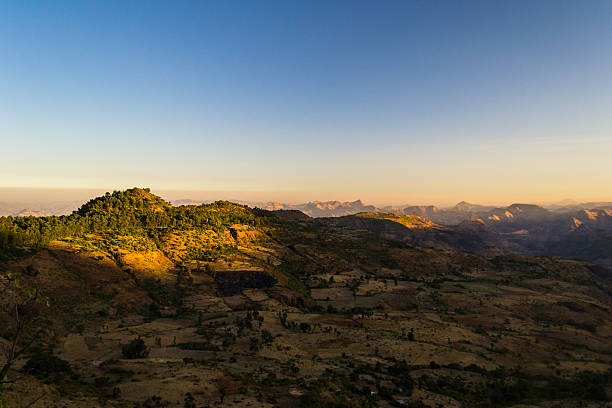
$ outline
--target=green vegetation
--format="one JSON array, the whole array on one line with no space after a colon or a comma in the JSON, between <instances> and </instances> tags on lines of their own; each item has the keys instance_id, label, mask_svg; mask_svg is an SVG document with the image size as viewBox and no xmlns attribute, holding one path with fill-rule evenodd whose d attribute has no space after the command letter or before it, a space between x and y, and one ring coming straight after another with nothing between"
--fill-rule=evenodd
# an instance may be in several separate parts
<instances>
[{"instance_id":1,"label":"green vegetation","mask_svg":"<svg viewBox=\"0 0 612 408\"><path fill-rule=\"evenodd\" d=\"M331 377L310 383L307 387L307 393L300 398L300 406L306 408L334 408L349 407L372 408L377 406L375 398L367 398L371 396L370 390L360 390L344 379Z\"/></svg>"},{"instance_id":2,"label":"green vegetation","mask_svg":"<svg viewBox=\"0 0 612 408\"><path fill-rule=\"evenodd\" d=\"M39 377L44 378L52 376L59 376L66 375L71 373L71 368L68 362L57 357L47 351L40 350L33 353L23 368L23 371L29 374Z\"/></svg>"},{"instance_id":3,"label":"green vegetation","mask_svg":"<svg viewBox=\"0 0 612 408\"><path fill-rule=\"evenodd\" d=\"M585 372L568 379L551 376L539 376L527 375L518 371L510 373L503 370L495 370L487 374L488 380L484 382L471 383L458 376L442 376L434 377L423 374L418 381L419 387L438 394L446 395L462 403L466 407L497 407L508 406L529 401L578 399L596 401L607 401L606 388L612 384L612 370L601 373Z\"/></svg>"},{"instance_id":4,"label":"green vegetation","mask_svg":"<svg viewBox=\"0 0 612 408\"><path fill-rule=\"evenodd\" d=\"M385 213L363 212L355 215L355 217L368 219L372 219L392 221L403 225L409 228L421 228L432 227L437 225L425 218L415 214L407 216L398 215L393 213Z\"/></svg>"},{"instance_id":5,"label":"green vegetation","mask_svg":"<svg viewBox=\"0 0 612 408\"><path fill-rule=\"evenodd\" d=\"M189 206L173 207L158 197L150 193L148 189L133 188L123 192L117 191L92 200L82 206L79 210L68 216L34 217L0 217L0 253L5 253L16 248L25 247L41 248L47 246L50 241L70 237L86 238L88 234L100 234L104 237L133 236L149 238L156 246L160 246L160 238L167 232L173 230L189 230L223 232L235 224L247 225L255 228L267 225L271 221L270 217L256 216L253 211L247 207L223 201L197 206Z\"/></svg>"},{"instance_id":6,"label":"green vegetation","mask_svg":"<svg viewBox=\"0 0 612 408\"><path fill-rule=\"evenodd\" d=\"M130 359L146 358L149 354L149 350L145 343L141 338L137 338L122 346L122 353L125 358Z\"/></svg>"}]
</instances>

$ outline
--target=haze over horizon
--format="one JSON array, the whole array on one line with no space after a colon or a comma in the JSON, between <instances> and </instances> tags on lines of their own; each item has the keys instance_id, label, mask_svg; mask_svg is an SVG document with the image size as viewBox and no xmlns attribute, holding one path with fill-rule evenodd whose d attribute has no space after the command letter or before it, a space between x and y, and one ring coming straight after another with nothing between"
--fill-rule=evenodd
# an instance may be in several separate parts
<instances>
[{"instance_id":1,"label":"haze over horizon","mask_svg":"<svg viewBox=\"0 0 612 408\"><path fill-rule=\"evenodd\" d=\"M0 49L0 143L4 157L0 163L0 201L6 200L6 190L21 188L104 192L136 186L151 187L154 191L223 192L237 197L262 197L261 201L361 200L376 204L426 204L451 205L462 200L487 204L509 204L513 202L612 201L611 163L612 139L612 46L612 3L604 0L585 3L565 1L513 2L336 2L332 3L240 2L157 2L43 3L8 1L0 4L0 35L6 39Z\"/></svg>"},{"instance_id":2,"label":"haze over horizon","mask_svg":"<svg viewBox=\"0 0 612 408\"><path fill-rule=\"evenodd\" d=\"M523 197L500 197L496 200L488 200L483 197L452 197L440 195L436 196L421 196L417 194L379 194L352 192L339 193L333 192L316 192L232 191L200 191L151 189L151 192L170 202L192 201L197 202L208 202L223 200L253 204L278 203L292 205L310 202L353 202L359 200L366 205L373 205L378 207L393 206L421 206L432 205L442 208L452 207L461 202L491 206L503 207L518 203L548 206L573 204L593 202L612 202L612 199L590 200L579 200L569 197L558 200L551 200L533 201ZM23 209L27 209L31 206L43 208L47 205L72 203L77 206L74 209L93 198L103 195L107 192L123 189L125 187L110 189L96 189L12 188L0 187L0 203L26 205Z\"/></svg>"}]
</instances>

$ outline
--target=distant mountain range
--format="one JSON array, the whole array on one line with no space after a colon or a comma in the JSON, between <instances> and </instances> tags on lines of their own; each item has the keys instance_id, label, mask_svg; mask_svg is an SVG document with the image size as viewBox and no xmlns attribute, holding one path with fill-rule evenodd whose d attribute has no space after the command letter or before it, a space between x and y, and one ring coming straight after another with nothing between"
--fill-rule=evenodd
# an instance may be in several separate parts
<instances>
[{"instance_id":1,"label":"distant mountain range","mask_svg":"<svg viewBox=\"0 0 612 408\"><path fill-rule=\"evenodd\" d=\"M366 212L376 212L393 213L399 215L410 215L415 214L427 218L435 223L447 225L457 225L465 221L478 218L488 222L516 219L524 220L529 219L541 219L562 214L571 214L586 210L612 210L612 202L571 203L566 206L557 205L546 207L533 204L524 204L516 203L506 207L488 206L470 203L463 201L450 208L439 208L433 205L422 205L388 206L378 207L366 204L359 200L350 202L332 201L315 201L299 204L288 204L276 202L261 203L253 202L240 202L243 204L268 210L298 210L313 218L324 217L338 217ZM183 205L184 200L172 203L176 205ZM196 202L187 201L192 205Z\"/></svg>"},{"instance_id":2,"label":"distant mountain range","mask_svg":"<svg viewBox=\"0 0 612 408\"><path fill-rule=\"evenodd\" d=\"M0 201L0 216L14 216L18 217L37 216L52 216L69 215L81 205L80 201L45 202L36 203L26 202L4 202Z\"/></svg>"},{"instance_id":3,"label":"distant mountain range","mask_svg":"<svg viewBox=\"0 0 612 408\"><path fill-rule=\"evenodd\" d=\"M504 251L530 254L569 257L589 260L612 269L612 207L607 203L586 203L591 209L584 209L582 205L573 205L569 207L549 209L531 204L513 204L507 207L491 208L461 204L451 209L439 210L429 207L407 207L416 214L422 215L439 224L445 225L457 232L478 236L482 241Z\"/></svg>"},{"instance_id":4,"label":"distant mountain range","mask_svg":"<svg viewBox=\"0 0 612 408\"><path fill-rule=\"evenodd\" d=\"M311 217L315 218L322 217L337 217L355 214L365 212L380 212L381 210L372 205L366 205L360 199L352 202L328 201L327 202L315 201L301 204L291 205L276 203L267 203L264 208L269 210L288 209L299 210Z\"/></svg>"},{"instance_id":5,"label":"distant mountain range","mask_svg":"<svg viewBox=\"0 0 612 408\"><path fill-rule=\"evenodd\" d=\"M500 220L520 214L524 215L528 214L533 215L537 212L542 215L547 211L551 213L569 213L584 210L612 209L612 202L596 202L578 203L572 200L567 200L546 206L539 206L531 204L516 204L506 207L497 207L470 203L463 201L452 207L440 208L433 205L418 205L384 206L378 207L365 203L361 200L351 201L314 201L298 204L291 204L276 202L265 202L238 200L229 200L236 203L269 210L298 210L311 217L337 217L356 214L363 212L383 212L404 215L416 214L427 218L436 223L447 225L457 225L466 220L477 218L496 220ZM34 203L0 201L0 216L33 216L68 215L80 206L80 201L42 202ZM171 201L174 206L189 205L196 205L213 202L215 200L205 200L179 199Z\"/></svg>"},{"instance_id":6,"label":"distant mountain range","mask_svg":"<svg viewBox=\"0 0 612 408\"><path fill-rule=\"evenodd\" d=\"M488 256L499 252L570 257L586 259L612 269L612 202L570 203L566 206L557 205L547 208L538 205L517 203L504 207L494 207L462 202L450 208L440 209L434 206L389 206L378 208L358 200L353 202L313 202L296 205L269 203L264 208L271 210L285 210L283 217L299 218L297 211L314 218L326 218L324 225L339 228L349 227L367 230L388 239L420 246L430 246L442 249L452 248ZM408 219L416 227L404 228Z\"/></svg>"}]
</instances>

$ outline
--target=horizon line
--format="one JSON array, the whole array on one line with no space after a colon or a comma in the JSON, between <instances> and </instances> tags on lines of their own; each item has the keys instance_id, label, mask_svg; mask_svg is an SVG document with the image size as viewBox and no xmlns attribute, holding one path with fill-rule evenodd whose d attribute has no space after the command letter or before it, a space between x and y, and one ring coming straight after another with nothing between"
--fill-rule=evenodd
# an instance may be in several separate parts
<instances>
[{"instance_id":1,"label":"horizon line","mask_svg":"<svg viewBox=\"0 0 612 408\"><path fill-rule=\"evenodd\" d=\"M269 203L279 203L289 205L297 205L312 202L351 202L360 201L366 205L372 205L377 207L392 206L404 207L413 206L427 206L431 205L443 208L452 207L462 202L482 205L503 207L515 204L532 204L546 206L594 203L612 202L612 198L602 198L576 199L572 198L526 199L519 197L513 199L508 196L500 197L496 200L491 197L486 199L484 194L465 194L482 197L478 198L460 197L455 194L415 193L353 192L311 191L239 190L170 189L158 189L147 187L138 188L150 188L151 192L163 198L169 202L185 200L204 202L212 202L220 200L258 204ZM19 204L74 202L94 198L109 192L126 190L119 188L110 189L91 187L6 187L0 186L0 192L18 191L31 197L11 198L0 197L0 202ZM39 197L41 195L70 193L79 195L71 197ZM302 196L301 200L294 196ZM316 198L312 196L328 196ZM399 199L403 195L406 199ZM288 197L293 195L292 200Z\"/></svg>"}]
</instances>

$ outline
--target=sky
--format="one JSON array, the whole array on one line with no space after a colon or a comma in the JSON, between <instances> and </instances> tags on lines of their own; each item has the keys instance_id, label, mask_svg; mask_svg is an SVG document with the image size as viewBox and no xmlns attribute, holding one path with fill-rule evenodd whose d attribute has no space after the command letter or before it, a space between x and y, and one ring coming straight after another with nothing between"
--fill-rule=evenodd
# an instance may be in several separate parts
<instances>
[{"instance_id":1,"label":"sky","mask_svg":"<svg viewBox=\"0 0 612 408\"><path fill-rule=\"evenodd\" d=\"M381 203L451 203L463 200L496 203L520 201L544 202L571 198L581 201L612 200L612 2L608 1L193 1L6 1L0 2L0 155L0 192L14 189L104 191L139 186L161 191L222 192L244 199L254 196L289 202L310 199L361 199Z\"/></svg>"}]
</instances>

